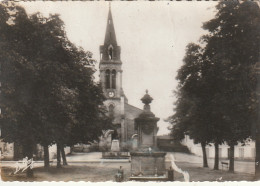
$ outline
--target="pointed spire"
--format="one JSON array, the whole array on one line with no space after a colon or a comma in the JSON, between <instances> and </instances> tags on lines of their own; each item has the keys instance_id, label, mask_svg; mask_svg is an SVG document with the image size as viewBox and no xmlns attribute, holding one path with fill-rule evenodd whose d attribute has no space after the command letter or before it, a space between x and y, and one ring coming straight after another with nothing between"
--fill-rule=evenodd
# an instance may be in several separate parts
<instances>
[{"instance_id":1,"label":"pointed spire","mask_svg":"<svg viewBox=\"0 0 260 186\"><path fill-rule=\"evenodd\" d=\"M107 24L105 38L104 45L108 45L113 44L111 45L117 46L116 36L114 27L112 15L111 10L111 5L109 1L109 11L108 15Z\"/></svg>"}]
</instances>

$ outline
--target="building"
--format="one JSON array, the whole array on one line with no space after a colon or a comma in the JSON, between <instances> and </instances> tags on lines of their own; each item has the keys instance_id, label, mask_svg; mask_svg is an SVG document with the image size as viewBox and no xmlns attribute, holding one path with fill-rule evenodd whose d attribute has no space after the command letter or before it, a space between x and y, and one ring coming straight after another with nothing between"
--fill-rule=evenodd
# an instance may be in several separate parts
<instances>
[{"instance_id":1,"label":"building","mask_svg":"<svg viewBox=\"0 0 260 186\"><path fill-rule=\"evenodd\" d=\"M109 116L113 117L113 123L117 132L120 143L121 148L131 148L132 143L134 135L136 134L136 130L134 128L134 119L139 116L142 110L133 106L128 104L128 100L123 90L122 73L123 73L122 69L121 52L121 48L117 43L115 30L110 6L107 21L107 25L105 35L104 44L100 46L100 62L99 66L100 74L100 79L102 86L104 94L107 99L104 103L108 110ZM107 142L111 141L110 137Z\"/></svg>"},{"instance_id":2,"label":"building","mask_svg":"<svg viewBox=\"0 0 260 186\"><path fill-rule=\"evenodd\" d=\"M169 133L168 135L165 135L157 136L157 146L160 150L168 152L180 152L189 153L189 151L187 147L188 146L186 146L182 144L177 140L174 140L173 135L172 137Z\"/></svg>"},{"instance_id":3,"label":"building","mask_svg":"<svg viewBox=\"0 0 260 186\"><path fill-rule=\"evenodd\" d=\"M15 143L9 143L3 142L0 138L0 160L21 160L24 158L22 154L22 147L18 145ZM38 144L35 147L34 145L33 156L34 160L43 160L44 155L44 151L43 146L42 146ZM50 160L52 160L56 158L57 154L57 148L56 144L52 144L54 145L49 146L49 156ZM65 154L67 154L71 153L71 148L67 146L67 147L64 148Z\"/></svg>"},{"instance_id":4,"label":"building","mask_svg":"<svg viewBox=\"0 0 260 186\"><path fill-rule=\"evenodd\" d=\"M234 151L234 155L235 159L246 160L254 160L256 151L255 150L255 142L251 140L248 140L245 144L237 143L239 144L235 146ZM196 155L201 156L202 156L202 149L201 144L195 144L193 140L188 137L190 136L186 135L184 139L183 139L181 143L186 146L187 146L190 152ZM225 159L229 158L229 146L225 143L221 145L219 145L219 158L221 159ZM206 150L207 158L214 158L215 156L215 149L214 144L210 144L206 146Z\"/></svg>"}]
</instances>

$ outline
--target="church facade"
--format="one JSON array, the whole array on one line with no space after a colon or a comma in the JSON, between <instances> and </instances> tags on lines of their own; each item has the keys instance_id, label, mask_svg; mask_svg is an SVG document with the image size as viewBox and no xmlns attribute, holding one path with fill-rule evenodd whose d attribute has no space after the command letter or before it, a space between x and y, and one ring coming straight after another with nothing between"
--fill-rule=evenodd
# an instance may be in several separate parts
<instances>
[{"instance_id":1,"label":"church facade","mask_svg":"<svg viewBox=\"0 0 260 186\"><path fill-rule=\"evenodd\" d=\"M142 110L133 106L128 104L128 100L123 90L122 71L121 51L121 47L117 43L115 30L113 21L112 16L111 9L109 6L109 11L107 21L107 25L106 29L105 34L104 44L100 46L100 62L99 66L100 74L100 79L104 94L107 99L104 104L107 108L109 116L113 118L113 123L115 127L115 130L118 135L119 140L121 149L127 148L127 149L131 148L134 136L137 133L134 127L134 119L139 116Z\"/></svg>"}]
</instances>

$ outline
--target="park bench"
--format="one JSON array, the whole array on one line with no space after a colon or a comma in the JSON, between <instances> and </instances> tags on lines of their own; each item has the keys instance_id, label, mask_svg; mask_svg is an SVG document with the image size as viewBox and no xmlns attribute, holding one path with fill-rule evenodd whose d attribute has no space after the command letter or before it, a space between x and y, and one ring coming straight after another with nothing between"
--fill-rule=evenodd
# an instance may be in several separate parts
<instances>
[{"instance_id":1,"label":"park bench","mask_svg":"<svg viewBox=\"0 0 260 186\"><path fill-rule=\"evenodd\" d=\"M229 163L227 162L221 162L222 167L222 171L225 166L228 170L229 168Z\"/></svg>"}]
</instances>

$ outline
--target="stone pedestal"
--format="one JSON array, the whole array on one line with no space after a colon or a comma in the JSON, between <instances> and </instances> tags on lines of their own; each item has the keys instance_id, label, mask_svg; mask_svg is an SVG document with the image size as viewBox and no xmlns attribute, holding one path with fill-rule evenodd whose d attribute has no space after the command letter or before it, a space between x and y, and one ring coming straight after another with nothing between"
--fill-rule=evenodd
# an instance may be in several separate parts
<instances>
[{"instance_id":1,"label":"stone pedestal","mask_svg":"<svg viewBox=\"0 0 260 186\"><path fill-rule=\"evenodd\" d=\"M163 176L166 174L165 167L165 157L166 153L164 152L150 152L152 153L146 152L132 152L130 153L131 157L131 171L132 177L141 176L153 176L157 177L159 176Z\"/></svg>"},{"instance_id":2,"label":"stone pedestal","mask_svg":"<svg viewBox=\"0 0 260 186\"><path fill-rule=\"evenodd\" d=\"M111 152L119 152L120 150L119 144L119 140L112 140L111 147Z\"/></svg>"},{"instance_id":3,"label":"stone pedestal","mask_svg":"<svg viewBox=\"0 0 260 186\"><path fill-rule=\"evenodd\" d=\"M150 104L152 100L150 96L147 91L144 97L141 99L144 104L144 108L143 113L140 114L138 118L135 119L135 127L137 131L138 137L138 146L137 150L130 152L131 158L131 175L130 180L147 181L167 181L165 163L165 157L166 153L157 151L157 140L156 135L158 131L157 123L159 120L150 110Z\"/></svg>"},{"instance_id":4,"label":"stone pedestal","mask_svg":"<svg viewBox=\"0 0 260 186\"><path fill-rule=\"evenodd\" d=\"M129 159L129 152L122 152L120 151L120 147L119 140L115 139L113 141L112 139L111 147L110 151L106 152L102 152L102 158L105 159Z\"/></svg>"}]
</instances>

